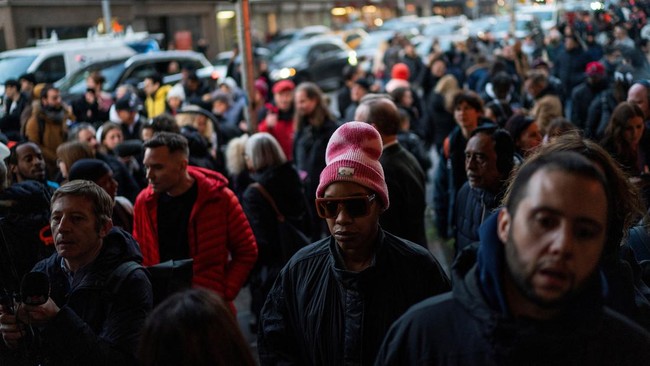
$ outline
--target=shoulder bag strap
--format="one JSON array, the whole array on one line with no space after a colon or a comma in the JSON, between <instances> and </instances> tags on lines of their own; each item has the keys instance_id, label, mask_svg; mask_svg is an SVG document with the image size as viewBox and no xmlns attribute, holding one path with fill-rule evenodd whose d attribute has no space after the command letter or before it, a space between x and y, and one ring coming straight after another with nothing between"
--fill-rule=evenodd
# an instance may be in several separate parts
<instances>
[{"instance_id":1,"label":"shoulder bag strap","mask_svg":"<svg viewBox=\"0 0 650 366\"><path fill-rule=\"evenodd\" d=\"M272 207L274 210L276 214L278 222L283 222L285 221L285 217L279 210L273 198L270 194L266 188L259 183L252 183L251 186L259 191L262 195Z\"/></svg>"}]
</instances>

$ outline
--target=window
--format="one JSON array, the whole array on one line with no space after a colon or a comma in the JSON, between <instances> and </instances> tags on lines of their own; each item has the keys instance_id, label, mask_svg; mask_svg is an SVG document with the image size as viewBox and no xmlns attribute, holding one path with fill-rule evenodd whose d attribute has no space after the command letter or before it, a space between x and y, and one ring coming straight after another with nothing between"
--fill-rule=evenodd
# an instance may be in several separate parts
<instances>
[{"instance_id":1,"label":"window","mask_svg":"<svg viewBox=\"0 0 650 366\"><path fill-rule=\"evenodd\" d=\"M48 58L43 61L39 67L35 70L35 76L37 83L52 83L59 80L63 78L66 74L65 64L63 55L56 55Z\"/></svg>"}]
</instances>

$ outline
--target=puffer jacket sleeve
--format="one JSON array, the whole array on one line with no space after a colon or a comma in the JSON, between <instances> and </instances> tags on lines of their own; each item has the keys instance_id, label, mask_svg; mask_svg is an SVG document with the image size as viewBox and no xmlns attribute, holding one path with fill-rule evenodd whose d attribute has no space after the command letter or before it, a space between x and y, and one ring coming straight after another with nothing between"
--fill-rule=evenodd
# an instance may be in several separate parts
<instances>
[{"instance_id":1,"label":"puffer jacket sleeve","mask_svg":"<svg viewBox=\"0 0 650 366\"><path fill-rule=\"evenodd\" d=\"M159 257L156 244L153 238L154 233L157 228L151 226L154 218L147 210L145 197L148 187L138 195L134 208L133 236L140 246L143 257L143 265L147 266L159 263Z\"/></svg>"},{"instance_id":2,"label":"puffer jacket sleeve","mask_svg":"<svg viewBox=\"0 0 650 366\"><path fill-rule=\"evenodd\" d=\"M151 311L153 298L151 284L146 274L142 271L134 271L125 281L118 293L107 301L113 301L112 305L102 328L99 333L95 333L74 311L66 306L62 307L56 317L47 325L42 334L51 346L51 350L56 353L56 358L61 360L64 365L137 365L135 354L140 332L144 325L147 315Z\"/></svg>"},{"instance_id":3,"label":"puffer jacket sleeve","mask_svg":"<svg viewBox=\"0 0 650 366\"><path fill-rule=\"evenodd\" d=\"M252 230L241 206L235 194L230 189L224 189L225 199L228 205L227 230L228 236L227 241L228 249L231 255L231 260L227 266L224 296L226 301L233 301L247 278L250 271L254 265L257 259L257 245Z\"/></svg>"}]
</instances>

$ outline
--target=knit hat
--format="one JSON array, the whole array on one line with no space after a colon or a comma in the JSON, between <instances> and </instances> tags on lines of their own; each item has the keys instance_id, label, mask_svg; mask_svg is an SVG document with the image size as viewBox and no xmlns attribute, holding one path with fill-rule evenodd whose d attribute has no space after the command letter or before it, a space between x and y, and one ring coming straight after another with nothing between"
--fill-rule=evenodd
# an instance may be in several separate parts
<instances>
[{"instance_id":1,"label":"knit hat","mask_svg":"<svg viewBox=\"0 0 650 366\"><path fill-rule=\"evenodd\" d=\"M258 79L254 81L254 86L256 91L259 92L263 99L266 99L268 94L268 86L264 80Z\"/></svg>"},{"instance_id":2,"label":"knit hat","mask_svg":"<svg viewBox=\"0 0 650 366\"><path fill-rule=\"evenodd\" d=\"M383 169L379 161L382 151L382 138L375 128L365 122L349 122L344 124L336 130L329 140L326 151L326 166L320 176L320 182L316 192L316 197L323 197L325 190L330 184L340 181L348 181L356 183L368 188L376 193L381 200L385 209L389 207L388 189L385 181Z\"/></svg>"},{"instance_id":3,"label":"knit hat","mask_svg":"<svg viewBox=\"0 0 650 366\"><path fill-rule=\"evenodd\" d=\"M407 65L403 63L398 63L393 66L393 67L391 71L391 78L394 79L408 80L410 76L410 71Z\"/></svg>"},{"instance_id":4,"label":"knit hat","mask_svg":"<svg viewBox=\"0 0 650 366\"><path fill-rule=\"evenodd\" d=\"M111 171L111 168L104 162L100 160L96 159L80 159L73 164L68 175L69 181L80 179L87 180L95 182Z\"/></svg>"},{"instance_id":5,"label":"knit hat","mask_svg":"<svg viewBox=\"0 0 650 366\"><path fill-rule=\"evenodd\" d=\"M178 98L183 102L186 98L183 86L182 84L178 83L173 86L168 92L166 96L167 101L168 100L173 97L177 97Z\"/></svg>"}]
</instances>

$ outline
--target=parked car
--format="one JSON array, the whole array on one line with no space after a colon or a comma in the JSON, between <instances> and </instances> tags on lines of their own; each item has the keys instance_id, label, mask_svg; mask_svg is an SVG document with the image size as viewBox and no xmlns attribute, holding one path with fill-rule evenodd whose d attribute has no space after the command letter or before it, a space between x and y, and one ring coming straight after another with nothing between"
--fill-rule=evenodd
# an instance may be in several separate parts
<instances>
[{"instance_id":1,"label":"parked car","mask_svg":"<svg viewBox=\"0 0 650 366\"><path fill-rule=\"evenodd\" d=\"M331 32L330 27L319 25L315 25L298 29L294 28L283 30L276 34L266 46L269 49L273 52L276 52L283 48L284 46L293 42L307 39L318 36L324 35Z\"/></svg>"},{"instance_id":2,"label":"parked car","mask_svg":"<svg viewBox=\"0 0 650 366\"><path fill-rule=\"evenodd\" d=\"M335 90L342 84L342 68L349 64L356 65L357 61L356 53L336 36L319 36L309 39L290 43L270 59L269 64L270 76L273 81L292 78L297 84L303 81L312 81L325 91Z\"/></svg>"},{"instance_id":3,"label":"parked car","mask_svg":"<svg viewBox=\"0 0 650 366\"><path fill-rule=\"evenodd\" d=\"M98 71L107 79L103 87L106 92L113 93L119 85L127 83L137 86L149 74L156 72L163 76L163 83L169 83L169 77L180 73L181 68L186 67L201 71L203 75L212 71L213 67L203 54L190 51L161 51L153 53L136 55L129 58L96 63L84 67L55 85L61 90L62 97L66 100L74 99L84 93L86 89L86 79L91 72Z\"/></svg>"},{"instance_id":4,"label":"parked car","mask_svg":"<svg viewBox=\"0 0 650 366\"><path fill-rule=\"evenodd\" d=\"M37 83L53 83L58 81L87 65L101 61L124 59L136 54L142 44L147 44L151 41L155 46L154 51L158 50L157 45L147 32L129 32L122 36L95 36L91 34L86 38L66 40L59 40L54 31L51 39L38 41L37 46L5 51L0 53L0 95L4 95L4 82L9 79L16 78L25 73L33 73Z\"/></svg>"}]
</instances>

